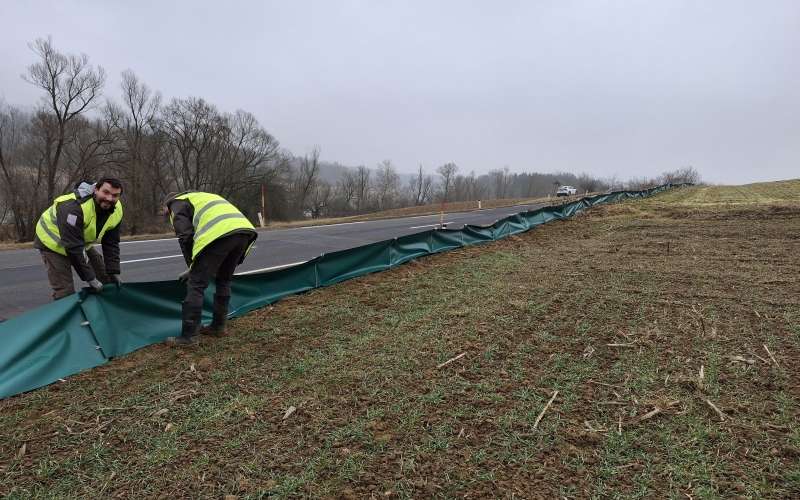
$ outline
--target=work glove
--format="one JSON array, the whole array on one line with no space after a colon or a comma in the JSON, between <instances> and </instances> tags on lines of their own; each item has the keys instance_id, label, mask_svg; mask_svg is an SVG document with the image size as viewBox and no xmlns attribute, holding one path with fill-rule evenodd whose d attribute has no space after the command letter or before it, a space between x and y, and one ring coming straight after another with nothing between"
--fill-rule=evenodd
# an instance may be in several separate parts
<instances>
[{"instance_id":1,"label":"work glove","mask_svg":"<svg viewBox=\"0 0 800 500\"><path fill-rule=\"evenodd\" d=\"M102 292L103 286L103 285L99 280L95 278L87 282L92 292L97 293L98 293Z\"/></svg>"},{"instance_id":2,"label":"work glove","mask_svg":"<svg viewBox=\"0 0 800 500\"><path fill-rule=\"evenodd\" d=\"M109 275L110 282L116 285L118 289L119 289L122 284L122 282L121 278L119 274L109 274L108 277Z\"/></svg>"},{"instance_id":3,"label":"work glove","mask_svg":"<svg viewBox=\"0 0 800 500\"><path fill-rule=\"evenodd\" d=\"M181 282L186 282L188 279L190 273L190 269L186 269L186 270L178 275L177 280Z\"/></svg>"}]
</instances>

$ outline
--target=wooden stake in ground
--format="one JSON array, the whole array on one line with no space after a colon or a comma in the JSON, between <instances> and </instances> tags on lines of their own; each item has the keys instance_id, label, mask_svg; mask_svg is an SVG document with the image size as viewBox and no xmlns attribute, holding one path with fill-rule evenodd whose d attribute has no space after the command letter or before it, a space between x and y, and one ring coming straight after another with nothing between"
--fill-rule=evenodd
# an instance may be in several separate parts
<instances>
[{"instance_id":1,"label":"wooden stake in ground","mask_svg":"<svg viewBox=\"0 0 800 500\"><path fill-rule=\"evenodd\" d=\"M533 429L537 429L537 428L545 413L551 405L560 391L556 390L546 405L536 419L534 424Z\"/></svg>"},{"instance_id":2,"label":"wooden stake in ground","mask_svg":"<svg viewBox=\"0 0 800 500\"><path fill-rule=\"evenodd\" d=\"M438 365L437 364L437 369L440 369L449 364L465 356L467 352L464 352L454 357Z\"/></svg>"}]
</instances>

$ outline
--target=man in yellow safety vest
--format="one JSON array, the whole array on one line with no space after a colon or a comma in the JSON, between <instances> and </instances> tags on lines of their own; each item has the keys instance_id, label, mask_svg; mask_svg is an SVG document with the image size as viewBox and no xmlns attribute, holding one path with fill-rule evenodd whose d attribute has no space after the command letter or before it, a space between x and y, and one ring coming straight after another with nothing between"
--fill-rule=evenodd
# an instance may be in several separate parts
<instances>
[{"instance_id":1,"label":"man in yellow safety vest","mask_svg":"<svg viewBox=\"0 0 800 500\"><path fill-rule=\"evenodd\" d=\"M180 336L167 338L168 345L189 346L197 344L197 333L219 336L224 335L231 293L231 282L235 269L243 260L257 237L254 225L232 204L217 194L193 191L187 191L182 193L171 193L164 199L163 212L168 216L178 238L188 269L179 275L178 279L187 282L187 293L182 305L182 328ZM204 292L213 277L216 285L213 309L213 319L210 327L200 329Z\"/></svg>"},{"instance_id":2,"label":"man in yellow safety vest","mask_svg":"<svg viewBox=\"0 0 800 500\"><path fill-rule=\"evenodd\" d=\"M52 204L38 219L33 247L39 249L46 268L54 300L74 293L72 270L73 267L82 281L86 281L93 291L101 292L104 283L120 283L120 228L123 216L123 208L119 198L122 192L122 184L118 179L105 177L92 184L81 182L73 192L57 197ZM97 241L101 244L103 252L102 256L93 246Z\"/></svg>"}]
</instances>

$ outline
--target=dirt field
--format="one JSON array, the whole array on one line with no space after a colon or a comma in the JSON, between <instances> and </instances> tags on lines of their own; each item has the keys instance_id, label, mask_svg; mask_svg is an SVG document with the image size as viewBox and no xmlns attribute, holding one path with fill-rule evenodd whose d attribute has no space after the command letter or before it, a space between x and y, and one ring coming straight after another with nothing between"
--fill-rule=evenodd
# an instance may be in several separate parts
<instances>
[{"instance_id":1,"label":"dirt field","mask_svg":"<svg viewBox=\"0 0 800 500\"><path fill-rule=\"evenodd\" d=\"M455 498L517 497L796 498L800 491L800 181L772 187L695 188L597 209L569 221L553 223L516 238L424 259L412 264L292 298L233 322L233 336L206 342L193 353L154 346L48 388L0 402L0 494L22 497L222 497Z\"/></svg>"}]
</instances>

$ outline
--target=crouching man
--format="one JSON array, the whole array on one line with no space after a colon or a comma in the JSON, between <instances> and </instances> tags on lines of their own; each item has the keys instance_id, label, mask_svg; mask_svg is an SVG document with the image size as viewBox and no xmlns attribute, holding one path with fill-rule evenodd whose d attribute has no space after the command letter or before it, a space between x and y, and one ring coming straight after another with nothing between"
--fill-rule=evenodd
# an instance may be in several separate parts
<instances>
[{"instance_id":1,"label":"crouching man","mask_svg":"<svg viewBox=\"0 0 800 500\"><path fill-rule=\"evenodd\" d=\"M177 278L187 282L186 297L182 304L182 328L180 336L167 338L165 343L176 346L189 346L197 344L197 333L219 336L224 335L231 293L231 283L235 269L243 260L257 237L254 227L236 207L218 195L204 192L187 191L179 194L172 193L165 198L163 205L164 214L168 216L178 238L188 269ZM212 277L216 284L213 309L213 320L210 327L200 329L204 293Z\"/></svg>"},{"instance_id":2,"label":"crouching man","mask_svg":"<svg viewBox=\"0 0 800 500\"><path fill-rule=\"evenodd\" d=\"M40 217L36 226L34 245L40 252L46 268L54 300L74 293L72 270L96 292L101 292L104 283L120 283L120 228L123 216L123 208L119 198L122 192L122 182L113 178L102 178L94 184L80 183L73 192L57 197L52 204ZM103 256L92 246L97 242L101 243Z\"/></svg>"}]
</instances>

